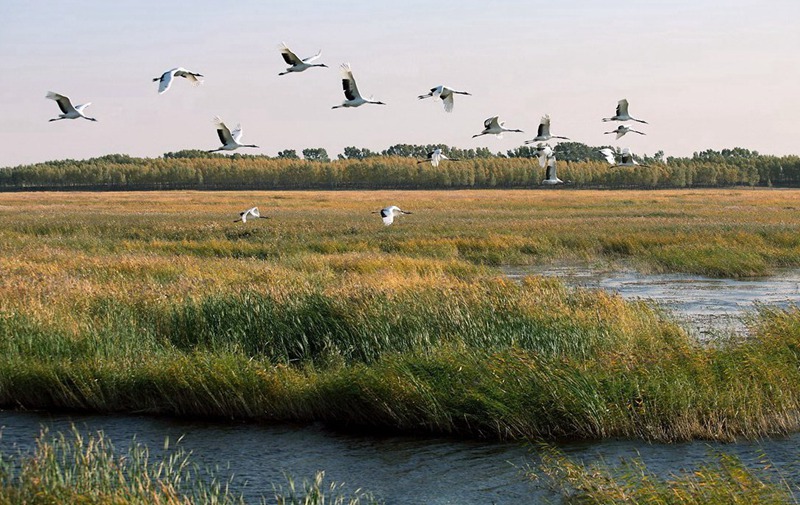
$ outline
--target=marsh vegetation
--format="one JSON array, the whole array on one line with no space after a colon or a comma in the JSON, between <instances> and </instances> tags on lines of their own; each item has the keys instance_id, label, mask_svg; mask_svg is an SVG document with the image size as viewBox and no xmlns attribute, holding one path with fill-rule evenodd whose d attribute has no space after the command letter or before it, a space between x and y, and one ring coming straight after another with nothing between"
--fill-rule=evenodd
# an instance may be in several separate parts
<instances>
[{"instance_id":1,"label":"marsh vegetation","mask_svg":"<svg viewBox=\"0 0 800 505\"><path fill-rule=\"evenodd\" d=\"M800 239L795 190L723 190L639 192L570 191L126 193L0 194L0 355L0 405L44 409L73 409L101 412L145 412L184 416L271 421L320 421L336 425L490 438L569 438L638 437L650 440L729 439L786 433L800 427L800 310L762 307L748 336L702 346L661 310L600 291L571 289L555 279L527 276L517 283L502 275L499 266L543 264L554 260L623 261L645 271L695 272L713 276L737 277L769 273L774 268L800 265ZM387 228L369 212L396 202L415 214ZM250 223L231 223L239 211L256 204L273 219Z\"/></svg>"},{"instance_id":2,"label":"marsh vegetation","mask_svg":"<svg viewBox=\"0 0 800 505\"><path fill-rule=\"evenodd\" d=\"M170 447L170 440L165 440L161 456L154 456L146 445L134 441L126 448L117 447L102 431L86 434L74 427L67 433L52 434L45 430L41 432L31 453L14 453L5 449L0 442L0 504L104 504L124 505L147 504L184 505L204 504L225 505L243 505L247 502L240 493L232 489L234 475L226 475L223 470L203 467L196 463L197 458L180 447ZM290 505L363 505L380 503L370 494L360 490L346 491L341 484L327 480L321 470L311 478L297 479L287 474L285 482L273 484L273 493L260 499L261 504Z\"/></svg>"}]
</instances>

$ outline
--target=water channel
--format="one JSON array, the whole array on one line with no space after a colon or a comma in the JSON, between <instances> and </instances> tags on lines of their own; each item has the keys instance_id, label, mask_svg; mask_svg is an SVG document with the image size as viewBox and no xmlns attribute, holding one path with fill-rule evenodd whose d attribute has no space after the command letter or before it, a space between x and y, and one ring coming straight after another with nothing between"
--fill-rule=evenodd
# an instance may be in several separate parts
<instances>
[{"instance_id":1,"label":"water channel","mask_svg":"<svg viewBox=\"0 0 800 505\"><path fill-rule=\"evenodd\" d=\"M180 447L192 451L193 460L204 467L223 469L222 476L232 475L235 489L243 493L248 503L259 503L261 495L271 499L273 485L287 484L284 474L292 475L296 481L312 477L317 470L324 470L326 478L346 484L345 489L352 491L359 487L369 491L389 505L559 503L558 495L545 484L528 481L524 475L525 466L536 463L536 449L521 443L468 441L429 437L359 435L331 431L321 426L272 426L252 424L223 424L137 416L53 415L32 412L0 411L0 424L3 428L0 446L5 454L30 451L41 428L46 426L51 433L68 432L73 424L84 434L101 430L121 449L133 439L148 446L156 457L168 438L174 447L180 437ZM800 461L797 457L800 434L788 438L731 444L700 442L673 444L649 444L639 441L617 440L560 444L559 448L571 457L588 463L601 458L608 463L617 463L623 458L640 457L651 471L662 476L695 469L704 462L713 461L717 452L734 454L750 465L759 465L765 454L779 477L794 485L800 485Z\"/></svg>"},{"instance_id":2,"label":"water channel","mask_svg":"<svg viewBox=\"0 0 800 505\"><path fill-rule=\"evenodd\" d=\"M285 473L299 480L312 477L317 470L325 470L327 479L345 483L348 490L367 489L388 504L481 504L558 503L555 492L524 477L524 467L536 461L535 450L525 444L455 440L444 438L363 435L331 431L322 426L272 426L253 424L227 424L134 416L84 416L8 411L0 411L0 448L5 454L31 450L42 426L53 432L68 431L73 424L86 433L101 430L119 447L124 447L134 438L157 454L165 439L178 440L183 448L192 451L194 460L203 466L224 468L223 475L233 475L236 488L244 494L249 503L258 503L261 496L271 497L273 485L286 484ZM800 303L800 271L783 272L772 278L748 280L712 279L686 275L643 275L628 271L604 272L581 267L558 267L536 272L517 270L507 272L511 277L530 274L558 276L570 285L606 289L627 298L648 298L663 307L694 331L706 336L721 332L742 331L747 313L758 303L782 306ZM765 455L776 472L791 485L800 486L800 434L788 438L731 444L696 442L666 445L620 440L563 444L559 447L568 455L586 462L601 458L610 463L639 455L650 471L663 476L692 470L702 463L713 460L716 451L733 454L754 466Z\"/></svg>"}]
</instances>

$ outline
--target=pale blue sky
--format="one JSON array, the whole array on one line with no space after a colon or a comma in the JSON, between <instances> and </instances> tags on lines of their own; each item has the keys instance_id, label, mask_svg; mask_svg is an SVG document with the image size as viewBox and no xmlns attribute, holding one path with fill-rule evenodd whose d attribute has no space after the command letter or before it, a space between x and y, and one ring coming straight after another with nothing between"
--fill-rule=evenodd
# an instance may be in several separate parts
<instances>
[{"instance_id":1,"label":"pale blue sky","mask_svg":"<svg viewBox=\"0 0 800 505\"><path fill-rule=\"evenodd\" d=\"M800 114L800 0L667 1L647 2L451 0L391 2L376 0L286 1L55 1L3 0L0 4L0 99L5 117L0 129L0 166L117 153L151 157L187 148L214 149L218 142L211 118L219 114L230 125L243 124L245 141L262 147L248 152L274 155L280 150L324 146L333 157L349 145L380 150L396 143L443 143L465 148L484 147L503 152L534 136L541 115L550 113L553 133L593 145L608 143L650 154L661 148L669 155L684 156L698 150L739 146L773 154L799 154ZM645 137L628 134L617 144L600 118L612 115L619 98L629 98L632 115L648 120ZM365 105L357 109L330 109L343 100L338 64L349 61L362 94L387 102L387 107ZM285 66L276 48L282 40L303 58L323 49L321 60L331 67L278 77ZM93 102L87 113L100 121L46 121L59 113L55 103L43 97L50 90L70 96L74 103ZM177 65L205 74L205 85L194 88L181 79L163 96L150 79ZM446 115L440 104L415 99L439 83L473 92L473 97L457 96L454 113ZM526 133L473 139L485 118L499 114L507 127L524 129Z\"/></svg>"}]
</instances>

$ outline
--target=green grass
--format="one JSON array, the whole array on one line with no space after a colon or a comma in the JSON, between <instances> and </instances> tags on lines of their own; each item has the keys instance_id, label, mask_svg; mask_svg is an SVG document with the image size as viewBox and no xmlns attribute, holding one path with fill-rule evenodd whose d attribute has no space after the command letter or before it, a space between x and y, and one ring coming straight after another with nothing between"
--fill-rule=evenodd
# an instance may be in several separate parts
<instances>
[{"instance_id":1,"label":"green grass","mask_svg":"<svg viewBox=\"0 0 800 505\"><path fill-rule=\"evenodd\" d=\"M318 421L349 426L491 438L570 438L637 437L651 440L730 439L786 433L800 428L800 310L764 307L754 319L752 337L702 346L667 316L641 302L628 302L604 292L569 289L557 280L531 276L512 282L496 268L564 260L633 264L644 270L697 271L712 275L743 276L800 264L800 226L789 208L794 191L582 192L556 190L527 192L211 193L93 194L0 194L0 390L0 405L279 421ZM416 212L387 228L368 212L393 200ZM273 219L244 224L230 222L244 201L258 203Z\"/></svg>"},{"instance_id":2,"label":"green grass","mask_svg":"<svg viewBox=\"0 0 800 505\"><path fill-rule=\"evenodd\" d=\"M226 505L243 504L243 500L229 490L229 482L222 482L212 475L203 476L203 470L192 463L190 454L182 450L173 451L161 458L152 458L148 448L135 442L126 450L118 450L102 432L84 435L74 428L69 434L50 435L46 430L40 434L32 454L9 454L4 451L0 452L0 503L38 505L62 503L109 504L125 505L132 504L154 504L187 505L198 503Z\"/></svg>"}]
</instances>

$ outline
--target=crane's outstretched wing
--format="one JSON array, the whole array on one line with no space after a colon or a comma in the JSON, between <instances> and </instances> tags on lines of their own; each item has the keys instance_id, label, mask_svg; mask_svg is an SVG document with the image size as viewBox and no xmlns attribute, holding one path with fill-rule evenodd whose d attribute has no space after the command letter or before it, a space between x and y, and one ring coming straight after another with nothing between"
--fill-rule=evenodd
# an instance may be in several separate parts
<instances>
[{"instance_id":1,"label":"crane's outstretched wing","mask_svg":"<svg viewBox=\"0 0 800 505\"><path fill-rule=\"evenodd\" d=\"M620 116L627 116L628 114L628 107L629 103L628 103L627 99L621 99L618 103L616 111L616 115L619 117Z\"/></svg>"},{"instance_id":2,"label":"crane's outstretched wing","mask_svg":"<svg viewBox=\"0 0 800 505\"><path fill-rule=\"evenodd\" d=\"M66 114L71 111L75 110L70 100L67 96L52 92L47 92L46 98L50 99L55 100L63 114Z\"/></svg>"},{"instance_id":3,"label":"crane's outstretched wing","mask_svg":"<svg viewBox=\"0 0 800 505\"><path fill-rule=\"evenodd\" d=\"M223 145L227 145L233 143L235 140L230 130L224 123L220 117L217 116L213 119L217 126L217 132L220 139Z\"/></svg>"},{"instance_id":4,"label":"crane's outstretched wing","mask_svg":"<svg viewBox=\"0 0 800 505\"><path fill-rule=\"evenodd\" d=\"M280 50L283 58L286 63L292 66L296 66L304 62L294 53L288 48L285 43L281 43Z\"/></svg>"},{"instance_id":5,"label":"crane's outstretched wing","mask_svg":"<svg viewBox=\"0 0 800 505\"><path fill-rule=\"evenodd\" d=\"M360 94L357 88L356 82L353 76L349 63L343 63L341 67L343 77L342 82L344 93L348 100L354 100L358 97L360 97Z\"/></svg>"},{"instance_id":6,"label":"crane's outstretched wing","mask_svg":"<svg viewBox=\"0 0 800 505\"><path fill-rule=\"evenodd\" d=\"M322 50L320 50L314 55L306 58L301 61L304 63L310 63L316 60L321 57L322 53Z\"/></svg>"}]
</instances>

